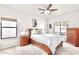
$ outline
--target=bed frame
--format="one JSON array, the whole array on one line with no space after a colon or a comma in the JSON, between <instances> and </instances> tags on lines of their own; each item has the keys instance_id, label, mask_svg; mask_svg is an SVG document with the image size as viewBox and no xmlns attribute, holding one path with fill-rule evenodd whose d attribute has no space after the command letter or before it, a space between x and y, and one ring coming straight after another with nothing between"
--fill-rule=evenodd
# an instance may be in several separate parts
<instances>
[{"instance_id":1,"label":"bed frame","mask_svg":"<svg viewBox=\"0 0 79 59\"><path fill-rule=\"evenodd\" d=\"M32 39L31 40L31 44L32 44L42 49L46 52L47 52L48 55L52 55L53 54L49 47L46 45L38 42Z\"/></svg>"},{"instance_id":2,"label":"bed frame","mask_svg":"<svg viewBox=\"0 0 79 59\"><path fill-rule=\"evenodd\" d=\"M48 55L54 55L54 53L52 53L52 52L48 46L42 43L36 41L31 38L30 37L31 37L31 33L32 29L29 29L29 32L30 36L29 34L30 41L29 43L34 45L40 48L41 49L42 49L46 52L47 52ZM63 40L56 48L56 49L61 46L63 45Z\"/></svg>"}]
</instances>

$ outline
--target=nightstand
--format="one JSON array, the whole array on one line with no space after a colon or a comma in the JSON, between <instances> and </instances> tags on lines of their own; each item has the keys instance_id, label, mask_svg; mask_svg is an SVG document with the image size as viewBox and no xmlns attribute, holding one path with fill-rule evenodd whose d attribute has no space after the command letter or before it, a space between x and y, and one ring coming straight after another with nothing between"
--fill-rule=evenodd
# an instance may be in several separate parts
<instances>
[{"instance_id":1,"label":"nightstand","mask_svg":"<svg viewBox=\"0 0 79 59\"><path fill-rule=\"evenodd\" d=\"M30 40L29 41L29 36L21 36L20 39L20 46L23 46L28 45Z\"/></svg>"}]
</instances>

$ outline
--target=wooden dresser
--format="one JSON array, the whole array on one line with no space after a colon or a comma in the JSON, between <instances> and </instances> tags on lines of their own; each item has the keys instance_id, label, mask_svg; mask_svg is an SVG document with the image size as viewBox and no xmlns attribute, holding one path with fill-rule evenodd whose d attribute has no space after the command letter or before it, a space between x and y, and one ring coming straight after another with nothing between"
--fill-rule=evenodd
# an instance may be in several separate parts
<instances>
[{"instance_id":1,"label":"wooden dresser","mask_svg":"<svg viewBox=\"0 0 79 59\"><path fill-rule=\"evenodd\" d=\"M29 36L24 36L20 37L20 46L24 46L29 44Z\"/></svg>"},{"instance_id":2,"label":"wooden dresser","mask_svg":"<svg viewBox=\"0 0 79 59\"><path fill-rule=\"evenodd\" d=\"M79 47L79 28L68 28L67 31L67 42L68 42L73 45L77 47Z\"/></svg>"}]
</instances>

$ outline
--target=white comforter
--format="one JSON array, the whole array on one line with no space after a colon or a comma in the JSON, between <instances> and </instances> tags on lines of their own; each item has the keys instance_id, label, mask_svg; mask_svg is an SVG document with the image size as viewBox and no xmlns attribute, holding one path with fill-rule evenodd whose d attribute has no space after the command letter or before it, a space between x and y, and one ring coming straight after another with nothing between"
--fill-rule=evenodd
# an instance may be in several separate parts
<instances>
[{"instance_id":1,"label":"white comforter","mask_svg":"<svg viewBox=\"0 0 79 59\"><path fill-rule=\"evenodd\" d=\"M56 49L56 48L61 42L62 40L63 42L63 37L59 35L49 34L32 34L31 37L32 39L37 41L38 42L45 44L51 49L52 53L54 53Z\"/></svg>"}]
</instances>

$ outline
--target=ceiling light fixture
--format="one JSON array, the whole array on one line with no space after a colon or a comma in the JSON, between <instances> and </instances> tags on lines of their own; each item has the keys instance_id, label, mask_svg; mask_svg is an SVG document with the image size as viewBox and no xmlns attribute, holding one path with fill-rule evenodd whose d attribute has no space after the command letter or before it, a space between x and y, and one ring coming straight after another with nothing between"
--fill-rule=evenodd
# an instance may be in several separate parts
<instances>
[{"instance_id":1,"label":"ceiling light fixture","mask_svg":"<svg viewBox=\"0 0 79 59\"><path fill-rule=\"evenodd\" d=\"M44 13L45 15L49 15L50 13L49 9L48 11L47 9Z\"/></svg>"}]
</instances>

